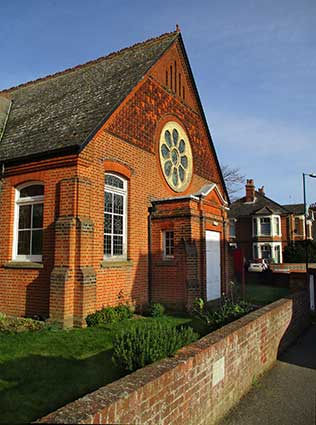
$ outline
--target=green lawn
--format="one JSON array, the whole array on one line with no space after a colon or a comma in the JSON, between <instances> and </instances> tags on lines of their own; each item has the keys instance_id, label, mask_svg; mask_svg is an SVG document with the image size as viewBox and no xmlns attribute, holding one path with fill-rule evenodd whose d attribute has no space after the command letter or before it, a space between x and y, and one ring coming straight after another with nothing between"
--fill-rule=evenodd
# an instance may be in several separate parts
<instances>
[{"instance_id":1,"label":"green lawn","mask_svg":"<svg viewBox=\"0 0 316 425\"><path fill-rule=\"evenodd\" d=\"M26 332L15 334L5 334L0 332L0 423L29 423L84 395L125 375L111 361L112 351L112 337L123 328L135 326L142 326L146 321L157 320L170 323L175 326L183 324L188 324L202 336L208 333L208 327L200 320L187 317L164 316L158 319L137 319L128 320L100 328L93 328L65 330L44 330L37 332ZM285 296L289 293L288 289L250 283L246 287L246 300L257 305L267 304Z\"/></svg>"},{"instance_id":2,"label":"green lawn","mask_svg":"<svg viewBox=\"0 0 316 425\"><path fill-rule=\"evenodd\" d=\"M289 288L282 288L276 287L260 284L256 284L252 283L248 284L246 282L246 294L245 299L249 302L256 305L265 305L273 302L281 298L285 297L289 295Z\"/></svg>"},{"instance_id":3,"label":"green lawn","mask_svg":"<svg viewBox=\"0 0 316 425\"><path fill-rule=\"evenodd\" d=\"M0 334L0 423L28 423L86 394L123 376L124 372L117 369L111 361L112 351L112 338L118 330L132 326L141 326L145 321L152 320L168 321L174 325L178 325L191 322L189 318L167 316L157 319L147 319L131 320L118 323L102 328L93 328L66 330L46 330L38 332L25 332L17 334Z\"/></svg>"}]
</instances>

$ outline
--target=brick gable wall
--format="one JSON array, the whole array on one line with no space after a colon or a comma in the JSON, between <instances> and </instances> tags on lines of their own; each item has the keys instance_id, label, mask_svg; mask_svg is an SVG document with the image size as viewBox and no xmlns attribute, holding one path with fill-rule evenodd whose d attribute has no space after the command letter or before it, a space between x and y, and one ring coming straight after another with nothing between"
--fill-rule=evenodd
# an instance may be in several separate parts
<instances>
[{"instance_id":1,"label":"brick gable wall","mask_svg":"<svg viewBox=\"0 0 316 425\"><path fill-rule=\"evenodd\" d=\"M56 164L54 159L17 167L8 170L1 194L1 200L7 207L0 224L6 236L0 250L0 311L20 315L42 314L58 320L68 326L85 324L86 315L104 306L116 304L120 301L141 304L148 302L148 209L151 205L151 200L176 196L166 183L161 173L157 154L159 130L164 122L172 117L185 127L191 143L193 154L194 174L185 194L194 193L211 180L217 184L222 192L220 174L201 117L193 110L194 102L190 97L190 86L186 90L186 102L162 86L159 80L161 62L153 71L154 77L148 75L134 90L73 162ZM18 183L41 180L45 187L43 269L33 270L5 268L5 264L11 260L13 227L14 191ZM128 261L112 264L103 261L104 197L104 172L113 170L126 177L128 184ZM222 221L225 215L218 204L212 213L219 223L216 230L222 232ZM180 299L186 291L181 280L178 284L176 298ZM204 271L199 262L200 291L203 291ZM192 223L192 232L200 238L200 223ZM172 289L166 294L172 297ZM176 48L171 55L178 53Z\"/></svg>"}]
</instances>

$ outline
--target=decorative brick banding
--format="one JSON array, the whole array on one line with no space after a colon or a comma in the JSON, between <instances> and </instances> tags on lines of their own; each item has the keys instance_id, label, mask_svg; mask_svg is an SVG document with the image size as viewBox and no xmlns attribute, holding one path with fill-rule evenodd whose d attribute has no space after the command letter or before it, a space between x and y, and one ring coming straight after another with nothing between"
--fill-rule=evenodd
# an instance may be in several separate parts
<instances>
[{"instance_id":1,"label":"decorative brick banding","mask_svg":"<svg viewBox=\"0 0 316 425\"><path fill-rule=\"evenodd\" d=\"M190 424L213 423L223 416L250 388L255 378L270 369L276 360L278 352L288 346L309 323L308 295L305 291L295 294L288 299L282 299L250 314L208 335L197 342L181 349L175 357L162 360L146 367L75 401L39 420L38 423L108 423L159 424Z\"/></svg>"}]
</instances>

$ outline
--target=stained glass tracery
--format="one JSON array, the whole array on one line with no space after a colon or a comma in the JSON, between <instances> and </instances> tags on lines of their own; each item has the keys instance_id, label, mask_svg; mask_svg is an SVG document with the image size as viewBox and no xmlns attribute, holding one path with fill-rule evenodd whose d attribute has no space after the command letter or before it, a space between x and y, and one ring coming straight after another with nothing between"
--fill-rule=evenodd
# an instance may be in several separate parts
<instances>
[{"instance_id":1,"label":"stained glass tracery","mask_svg":"<svg viewBox=\"0 0 316 425\"><path fill-rule=\"evenodd\" d=\"M164 176L170 187L178 192L184 191L190 182L192 174L192 156L191 147L187 135L181 126L175 122L169 122L163 128L160 139L160 161Z\"/></svg>"}]
</instances>

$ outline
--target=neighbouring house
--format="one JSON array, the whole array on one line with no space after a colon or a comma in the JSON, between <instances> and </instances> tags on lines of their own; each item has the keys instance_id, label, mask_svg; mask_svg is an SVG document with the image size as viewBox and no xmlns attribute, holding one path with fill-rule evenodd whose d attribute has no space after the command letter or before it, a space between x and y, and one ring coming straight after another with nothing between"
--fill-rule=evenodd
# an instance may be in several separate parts
<instances>
[{"instance_id":1,"label":"neighbouring house","mask_svg":"<svg viewBox=\"0 0 316 425\"><path fill-rule=\"evenodd\" d=\"M248 179L245 187L246 191L245 196L237 200L231 204L229 213L230 233L229 238L231 247L241 249L246 259L259 258L263 258L268 259L275 263L283 263L283 250L288 244L292 242L305 240L304 209L304 204L293 204L281 205L265 196L264 186L256 190L253 179ZM314 219L313 211L310 208L307 223L307 239L313 239L312 232L312 226Z\"/></svg>"},{"instance_id":2,"label":"neighbouring house","mask_svg":"<svg viewBox=\"0 0 316 425\"><path fill-rule=\"evenodd\" d=\"M217 299L225 289L228 271L226 234L228 230L227 219L228 196L180 32L177 30L68 70L0 92L0 198L2 209L0 220L1 235L0 252L0 311L13 315L29 316L40 315L59 322L64 326L84 326L86 315L104 306L127 302L141 306L150 301L163 303L171 307L184 308L191 305L197 296L208 300Z\"/></svg>"}]
</instances>

